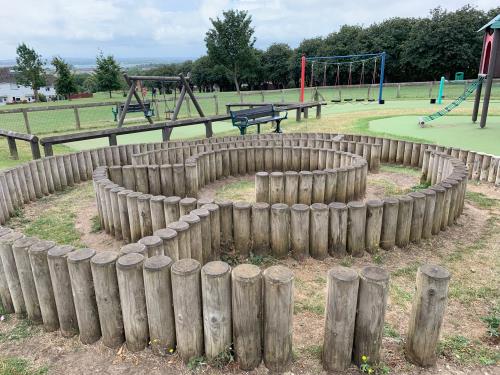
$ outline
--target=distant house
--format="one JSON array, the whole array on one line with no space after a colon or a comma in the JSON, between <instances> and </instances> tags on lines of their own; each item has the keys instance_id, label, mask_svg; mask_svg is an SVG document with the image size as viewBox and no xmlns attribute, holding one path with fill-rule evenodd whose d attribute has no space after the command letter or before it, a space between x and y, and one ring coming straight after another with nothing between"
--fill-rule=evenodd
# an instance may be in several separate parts
<instances>
[{"instance_id":1,"label":"distant house","mask_svg":"<svg viewBox=\"0 0 500 375\"><path fill-rule=\"evenodd\" d=\"M0 105L4 104L8 104L29 102L35 102L35 100L32 88L26 86L22 86L15 83L0 83ZM53 86L47 86L39 88L39 93L44 95L49 100L54 100L57 96L56 92Z\"/></svg>"}]
</instances>

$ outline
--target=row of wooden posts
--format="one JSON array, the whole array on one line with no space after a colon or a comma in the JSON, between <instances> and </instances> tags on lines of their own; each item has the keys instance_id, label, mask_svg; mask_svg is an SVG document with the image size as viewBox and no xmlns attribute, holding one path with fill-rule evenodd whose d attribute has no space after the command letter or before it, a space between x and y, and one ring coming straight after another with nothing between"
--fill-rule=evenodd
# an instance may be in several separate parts
<instances>
[{"instance_id":1,"label":"row of wooden posts","mask_svg":"<svg viewBox=\"0 0 500 375\"><path fill-rule=\"evenodd\" d=\"M116 348L126 342L127 349L133 352L142 350L150 345L154 354L164 356L177 352L185 362L204 355L211 362L233 349L241 369L247 371L258 367L262 360L269 370L281 372L287 370L292 362L294 274L287 267L273 265L263 272L256 266L244 263L232 269L226 262L212 261L202 266L197 260L188 258L174 261L162 250L155 255L137 247L135 252L96 251L88 248L78 249L66 245L58 246L53 242L25 236L8 228L0 227L0 256L2 268L0 274L0 294L5 310L40 324L49 332L59 330L65 338L79 334L82 343L91 344L101 339L105 346ZM378 267L364 267L359 274L350 268L336 267L328 271L328 279L322 361L326 370L346 370L352 361L359 366L366 362L373 364L379 363L389 285L389 273ZM446 304L449 273L441 267L425 265L418 270L416 291L407 336L407 355L415 363L427 367L435 363L437 342Z\"/></svg>"},{"instance_id":2,"label":"row of wooden posts","mask_svg":"<svg viewBox=\"0 0 500 375\"><path fill-rule=\"evenodd\" d=\"M427 163L439 173L439 179L431 188L394 198L364 202L352 201L346 204L340 202L289 205L282 203L271 204L259 201L255 204L188 197L154 195L130 190L109 180L106 167L100 167L93 173L99 214L105 231L126 242L138 242L141 238L158 244L163 242L176 243L170 245L168 256L176 260L185 257L193 257L202 263L217 258L221 251L230 251L234 246L239 256L246 257L252 252L260 255L268 254L278 258L286 257L290 251L297 260L310 256L321 260L328 256L342 256L346 253L361 257L365 250L372 252L379 247L390 249L395 246L404 247L411 242L417 243L453 225L462 212L466 186L466 172L459 161L445 154L428 151Z\"/></svg>"}]
</instances>

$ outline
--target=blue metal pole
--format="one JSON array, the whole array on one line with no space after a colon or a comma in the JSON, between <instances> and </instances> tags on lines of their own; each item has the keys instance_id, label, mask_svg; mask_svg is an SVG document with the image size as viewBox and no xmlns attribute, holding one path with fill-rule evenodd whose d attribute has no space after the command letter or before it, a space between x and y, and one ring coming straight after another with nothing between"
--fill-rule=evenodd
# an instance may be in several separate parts
<instances>
[{"instance_id":1,"label":"blue metal pole","mask_svg":"<svg viewBox=\"0 0 500 375\"><path fill-rule=\"evenodd\" d=\"M381 55L380 77L379 90L379 96L378 100L379 104L383 104L383 86L384 82L385 66L385 58L386 54L384 51Z\"/></svg>"},{"instance_id":2,"label":"blue metal pole","mask_svg":"<svg viewBox=\"0 0 500 375\"><path fill-rule=\"evenodd\" d=\"M445 78L446 77L442 76L440 82L440 83L437 100L437 104L441 104L442 102L443 91L444 91Z\"/></svg>"}]
</instances>

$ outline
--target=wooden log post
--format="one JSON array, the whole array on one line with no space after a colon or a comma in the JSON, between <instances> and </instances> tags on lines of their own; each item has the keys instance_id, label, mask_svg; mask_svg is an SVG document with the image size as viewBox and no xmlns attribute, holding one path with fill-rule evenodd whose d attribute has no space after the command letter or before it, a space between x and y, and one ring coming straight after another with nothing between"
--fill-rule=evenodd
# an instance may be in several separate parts
<instances>
[{"instance_id":1,"label":"wooden log post","mask_svg":"<svg viewBox=\"0 0 500 375\"><path fill-rule=\"evenodd\" d=\"M138 241L141 237L141 229L137 198L143 194L139 192L130 192L126 197L127 206L128 212L128 217L130 229L130 241L134 242Z\"/></svg>"},{"instance_id":2,"label":"wooden log post","mask_svg":"<svg viewBox=\"0 0 500 375\"><path fill-rule=\"evenodd\" d=\"M15 241L12 246L12 251L16 264L21 288L26 308L27 318L34 323L38 324L42 322L42 317L32 269L29 256L29 248L40 240L33 237L24 237ZM0 271L4 272L3 267Z\"/></svg>"},{"instance_id":3,"label":"wooden log post","mask_svg":"<svg viewBox=\"0 0 500 375\"><path fill-rule=\"evenodd\" d=\"M233 316L232 323L235 356L241 370L246 371L250 371L259 366L262 359L262 341L263 337L262 332L263 321L262 316L263 299L262 292L262 274L260 268L254 265L246 264L242 264L235 267L231 275L232 309Z\"/></svg>"},{"instance_id":4,"label":"wooden log post","mask_svg":"<svg viewBox=\"0 0 500 375\"><path fill-rule=\"evenodd\" d=\"M256 202L265 202L270 203L270 191L269 172L257 172L255 176L255 184L256 198Z\"/></svg>"},{"instance_id":5,"label":"wooden log post","mask_svg":"<svg viewBox=\"0 0 500 375\"><path fill-rule=\"evenodd\" d=\"M232 328L231 324L232 320L231 291L231 268L227 263L219 261L208 262L202 269L201 275L203 315L205 354L208 360L212 361L222 354L227 352L230 348L232 341Z\"/></svg>"},{"instance_id":6,"label":"wooden log post","mask_svg":"<svg viewBox=\"0 0 500 375\"><path fill-rule=\"evenodd\" d=\"M143 266L145 258L143 255L136 253L132 253L119 257L116 264L117 276L119 289L120 301L122 309L125 337L127 349L132 352L143 350L148 344L149 333L144 284L143 271Z\"/></svg>"},{"instance_id":7,"label":"wooden log post","mask_svg":"<svg viewBox=\"0 0 500 375\"><path fill-rule=\"evenodd\" d=\"M419 192L412 192L408 194L413 200L413 207L411 220L410 233L410 241L415 243L419 243L422 237L424 221L426 201L426 197L423 193Z\"/></svg>"},{"instance_id":8,"label":"wooden log post","mask_svg":"<svg viewBox=\"0 0 500 375\"><path fill-rule=\"evenodd\" d=\"M365 245L368 252L372 254L376 252L379 247L381 237L383 217L383 202L379 200L370 200L366 202L367 209L366 228L366 241Z\"/></svg>"},{"instance_id":9,"label":"wooden log post","mask_svg":"<svg viewBox=\"0 0 500 375\"><path fill-rule=\"evenodd\" d=\"M310 207L310 215L309 252L312 257L319 260L325 259L328 255L328 242L329 210L327 205L322 203L313 203ZM305 226L305 223L301 224Z\"/></svg>"},{"instance_id":10,"label":"wooden log post","mask_svg":"<svg viewBox=\"0 0 500 375\"><path fill-rule=\"evenodd\" d=\"M363 362L362 357L366 355L368 364L378 364L380 356L380 349L382 342L386 306L389 289L389 273L380 267L368 266L362 269L360 273L358 296L358 300L353 349L353 362L359 367Z\"/></svg>"},{"instance_id":11,"label":"wooden log post","mask_svg":"<svg viewBox=\"0 0 500 375\"><path fill-rule=\"evenodd\" d=\"M285 187L284 174L281 172L271 172L269 179L269 193L270 195L269 202L271 205L277 203L284 203L284 195Z\"/></svg>"},{"instance_id":12,"label":"wooden log post","mask_svg":"<svg viewBox=\"0 0 500 375\"><path fill-rule=\"evenodd\" d=\"M13 231L1 237L0 238L0 255L3 266L3 270L10 294L14 310L17 316L23 317L26 312L25 304L21 286L19 277L12 249L12 246L14 242L24 237L21 233Z\"/></svg>"},{"instance_id":13,"label":"wooden log post","mask_svg":"<svg viewBox=\"0 0 500 375\"><path fill-rule=\"evenodd\" d=\"M396 237L396 245L401 248L402 248L408 245L410 241L410 235L412 219L413 207L413 197L406 195L398 197L399 205L397 222Z\"/></svg>"},{"instance_id":14,"label":"wooden log post","mask_svg":"<svg viewBox=\"0 0 500 375\"><path fill-rule=\"evenodd\" d=\"M278 258L283 258L287 256L289 251L290 243L289 236L290 238L290 209L286 204L278 203L271 206L271 249L273 257Z\"/></svg>"},{"instance_id":15,"label":"wooden log post","mask_svg":"<svg viewBox=\"0 0 500 375\"><path fill-rule=\"evenodd\" d=\"M208 210L201 208L191 211L190 215L194 215L199 218L200 223L199 224L201 232L200 236L201 246L201 254L199 255L199 259L195 256L192 255L192 258L197 259L203 265L208 262L212 258L211 237L210 214ZM193 235L191 231L191 241ZM190 246L193 246L192 240ZM196 244L193 245L196 247Z\"/></svg>"},{"instance_id":16,"label":"wooden log post","mask_svg":"<svg viewBox=\"0 0 500 375\"><path fill-rule=\"evenodd\" d=\"M150 340L152 350L155 355L165 356L171 353L175 348L176 343L175 328L175 320L173 308L173 301L171 281L171 267L173 262L170 257L162 255L158 255L145 259L143 273Z\"/></svg>"},{"instance_id":17,"label":"wooden log post","mask_svg":"<svg viewBox=\"0 0 500 375\"><path fill-rule=\"evenodd\" d=\"M171 223L179 220L180 214L179 201L180 203L181 198L177 196L168 196L164 201L164 206L165 222L167 226Z\"/></svg>"},{"instance_id":18,"label":"wooden log post","mask_svg":"<svg viewBox=\"0 0 500 375\"><path fill-rule=\"evenodd\" d=\"M439 185L433 185L430 189L435 191L436 194L434 216L433 219L432 234L435 235L439 233L441 229L441 223L444 209L446 189Z\"/></svg>"},{"instance_id":19,"label":"wooden log post","mask_svg":"<svg viewBox=\"0 0 500 375\"><path fill-rule=\"evenodd\" d=\"M179 202L179 210L180 216L188 215L191 211L197 208L197 199L192 197L188 197L181 199Z\"/></svg>"},{"instance_id":20,"label":"wooden log post","mask_svg":"<svg viewBox=\"0 0 500 375\"><path fill-rule=\"evenodd\" d=\"M347 252L355 257L362 257L364 253L365 247L366 209L366 204L358 201L352 201L347 204L348 210L347 242Z\"/></svg>"},{"instance_id":21,"label":"wooden log post","mask_svg":"<svg viewBox=\"0 0 500 375\"><path fill-rule=\"evenodd\" d=\"M119 253L112 251L104 251L96 254L90 261L94 288L102 336L102 341L104 345L110 348L116 348L121 346L125 339L124 332L124 328L117 277L116 264Z\"/></svg>"},{"instance_id":22,"label":"wooden log post","mask_svg":"<svg viewBox=\"0 0 500 375\"><path fill-rule=\"evenodd\" d=\"M39 241L33 244L32 244L29 250L29 256L40 307L44 329L49 332L51 332L59 329L59 322L57 312L48 263L47 256L48 250L54 247L55 243L51 241Z\"/></svg>"},{"instance_id":23,"label":"wooden log post","mask_svg":"<svg viewBox=\"0 0 500 375\"><path fill-rule=\"evenodd\" d=\"M337 182L336 201L346 203L347 201L347 178L348 176L347 169L343 167L337 169Z\"/></svg>"},{"instance_id":24,"label":"wooden log post","mask_svg":"<svg viewBox=\"0 0 500 375\"><path fill-rule=\"evenodd\" d=\"M143 194L137 197L137 201L139 220L140 227L141 233L141 238L152 235L153 231L152 222L150 202L152 195L150 194Z\"/></svg>"},{"instance_id":25,"label":"wooden log post","mask_svg":"<svg viewBox=\"0 0 500 375\"><path fill-rule=\"evenodd\" d=\"M233 202L228 200L217 200L216 203L219 207L220 211L220 242L221 250L226 250L232 249L233 243Z\"/></svg>"},{"instance_id":26,"label":"wooden log post","mask_svg":"<svg viewBox=\"0 0 500 375\"><path fill-rule=\"evenodd\" d=\"M383 199L383 213L381 235L380 243L380 247L385 250L391 250L396 244L396 237L398 216L399 206L399 199L390 197Z\"/></svg>"},{"instance_id":27,"label":"wooden log post","mask_svg":"<svg viewBox=\"0 0 500 375\"><path fill-rule=\"evenodd\" d=\"M348 208L346 204L338 202L333 202L329 204L329 252L332 257L343 257L347 252L347 241L348 219Z\"/></svg>"},{"instance_id":28,"label":"wooden log post","mask_svg":"<svg viewBox=\"0 0 500 375\"><path fill-rule=\"evenodd\" d=\"M190 228L190 258L194 259L203 264L203 252L202 231L201 222L200 218L196 215L191 213L191 214L181 216L179 220L184 221L188 223Z\"/></svg>"},{"instance_id":29,"label":"wooden log post","mask_svg":"<svg viewBox=\"0 0 500 375\"><path fill-rule=\"evenodd\" d=\"M178 253L178 259L185 259L191 257L190 238L189 224L184 221L176 221L169 224L166 228L173 230L177 233Z\"/></svg>"},{"instance_id":30,"label":"wooden log post","mask_svg":"<svg viewBox=\"0 0 500 375\"><path fill-rule=\"evenodd\" d=\"M435 265L426 264L420 267L417 272L416 289L409 322L406 345L406 356L412 362L423 367L427 367L435 365L437 358L437 346L441 327L447 303L448 289L450 274L445 268Z\"/></svg>"},{"instance_id":31,"label":"wooden log post","mask_svg":"<svg viewBox=\"0 0 500 375\"><path fill-rule=\"evenodd\" d=\"M420 192L425 195L425 203L423 223L422 232L422 239L429 239L432 235L432 229L434 213L436 200L436 192L431 189L425 189Z\"/></svg>"},{"instance_id":32,"label":"wooden log post","mask_svg":"<svg viewBox=\"0 0 500 375\"><path fill-rule=\"evenodd\" d=\"M157 236L161 238L163 243L163 251L164 255L170 257L174 261L178 260L179 254L178 241L177 236L177 232L170 228L164 228L158 230L154 232L154 236Z\"/></svg>"},{"instance_id":33,"label":"wooden log post","mask_svg":"<svg viewBox=\"0 0 500 375\"><path fill-rule=\"evenodd\" d=\"M140 244L144 245L145 249L145 253L143 255L147 258L158 255L164 255L164 250L163 241L159 236L151 235L153 236L148 236L141 238L138 242L138 244Z\"/></svg>"},{"instance_id":34,"label":"wooden log post","mask_svg":"<svg viewBox=\"0 0 500 375\"><path fill-rule=\"evenodd\" d=\"M147 254L146 251L146 246L142 244L138 243L133 243L122 246L119 251L120 255L124 255L132 253L137 253L143 255L145 258Z\"/></svg>"},{"instance_id":35,"label":"wooden log post","mask_svg":"<svg viewBox=\"0 0 500 375\"><path fill-rule=\"evenodd\" d=\"M325 322L322 359L323 367L326 371L344 371L350 366L351 362L355 323L359 280L358 273L352 269L338 266L333 268L328 271L327 285L327 298L325 308Z\"/></svg>"},{"instance_id":36,"label":"wooden log post","mask_svg":"<svg viewBox=\"0 0 500 375\"><path fill-rule=\"evenodd\" d=\"M1 252L0 255L0 300L2 304L4 311L9 314L14 312L14 308L11 295L9 290L9 286L6 277L2 261ZM7 235L13 231L10 228L0 227L0 238ZM0 195L2 192L2 188L0 184ZM1 244L0 246L0 253L1 251Z\"/></svg>"},{"instance_id":37,"label":"wooden log post","mask_svg":"<svg viewBox=\"0 0 500 375\"><path fill-rule=\"evenodd\" d=\"M90 259L97 253L92 249L85 248L70 252L67 256L67 261L76 313L80 335L80 341L84 344L91 344L98 340L101 336L101 332L99 318L91 270Z\"/></svg>"},{"instance_id":38,"label":"wooden log post","mask_svg":"<svg viewBox=\"0 0 500 375\"><path fill-rule=\"evenodd\" d=\"M251 214L251 232L253 241L252 242L252 250L254 254L259 255L265 255L268 253L270 246L270 205L265 202L258 202L252 205Z\"/></svg>"},{"instance_id":39,"label":"wooden log post","mask_svg":"<svg viewBox=\"0 0 500 375\"><path fill-rule=\"evenodd\" d=\"M245 258L249 256L250 251L252 243L252 234L251 205L246 202L234 202L233 207L233 215L234 237L234 245L235 249L241 256Z\"/></svg>"},{"instance_id":40,"label":"wooden log post","mask_svg":"<svg viewBox=\"0 0 500 375\"><path fill-rule=\"evenodd\" d=\"M186 363L192 358L202 356L204 352L202 302L200 271L201 267L199 262L193 259L181 259L173 264L171 268L171 276L177 344L177 351L181 359Z\"/></svg>"},{"instance_id":41,"label":"wooden log post","mask_svg":"<svg viewBox=\"0 0 500 375\"><path fill-rule=\"evenodd\" d=\"M299 184L298 199L298 203L309 205L312 203L313 177L312 172L306 171L299 171Z\"/></svg>"},{"instance_id":42,"label":"wooden log post","mask_svg":"<svg viewBox=\"0 0 500 375\"><path fill-rule=\"evenodd\" d=\"M290 206L298 202L298 196L299 176L297 172L293 171L286 171L284 174L285 179L284 198L284 203Z\"/></svg>"},{"instance_id":43,"label":"wooden log post","mask_svg":"<svg viewBox=\"0 0 500 375\"><path fill-rule=\"evenodd\" d=\"M78 333L78 323L72 291L71 282L68 267L67 257L75 248L69 245L64 245L60 246L56 246L48 250L47 255L50 273L54 294L60 328L61 333L63 337L72 337Z\"/></svg>"},{"instance_id":44,"label":"wooden log post","mask_svg":"<svg viewBox=\"0 0 500 375\"><path fill-rule=\"evenodd\" d=\"M326 176L326 172L322 170L314 170L313 173L312 197L312 203L324 203L325 201Z\"/></svg>"},{"instance_id":45,"label":"wooden log post","mask_svg":"<svg viewBox=\"0 0 500 375\"><path fill-rule=\"evenodd\" d=\"M292 271L283 266L272 266L263 271L264 285L264 362L266 367L273 372L283 372L288 370L292 359L293 312L293 292L294 276Z\"/></svg>"},{"instance_id":46,"label":"wooden log post","mask_svg":"<svg viewBox=\"0 0 500 375\"><path fill-rule=\"evenodd\" d=\"M302 204L295 204L291 206L290 213L290 238L291 250L293 258L300 261L308 257L310 252L310 206Z\"/></svg>"},{"instance_id":47,"label":"wooden log post","mask_svg":"<svg viewBox=\"0 0 500 375\"><path fill-rule=\"evenodd\" d=\"M153 233L158 230L162 229L166 227L165 215L164 210L164 204L165 196L161 195L151 197L150 202L151 215L152 229Z\"/></svg>"},{"instance_id":48,"label":"wooden log post","mask_svg":"<svg viewBox=\"0 0 500 375\"><path fill-rule=\"evenodd\" d=\"M208 210L210 214L211 241L212 258L206 261L212 260L216 260L220 257L221 241L221 224L220 209L217 204L205 204L201 208Z\"/></svg>"}]
</instances>

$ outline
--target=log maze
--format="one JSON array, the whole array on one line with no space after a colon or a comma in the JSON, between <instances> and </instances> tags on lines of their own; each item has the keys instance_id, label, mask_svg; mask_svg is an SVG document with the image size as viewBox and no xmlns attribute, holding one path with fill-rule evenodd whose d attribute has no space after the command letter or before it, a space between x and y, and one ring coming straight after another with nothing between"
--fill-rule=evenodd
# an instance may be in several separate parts
<instances>
[{"instance_id":1,"label":"log maze","mask_svg":"<svg viewBox=\"0 0 500 375\"><path fill-rule=\"evenodd\" d=\"M328 257L359 256L380 248L388 250L431 238L455 223L462 214L468 179L500 184L499 157L454 148L369 136L322 133L298 133L216 137L197 140L112 146L43 158L0 172L0 240L0 296L5 310L43 325L47 331L59 330L64 337L79 336L82 343L91 344L99 340L113 349L126 343L127 350L140 351L149 346L155 355L166 356L176 352L185 362L204 355L209 362L231 350L243 371L257 368L262 363L271 371L286 371L292 359L294 273L282 264L263 269L245 262L234 267L220 260L223 253L232 253L244 260L252 254L301 260L310 257L321 261ZM360 366L365 355L375 364L379 358L389 281L389 273L380 267L368 266L359 271L335 266L329 272L322 362L326 370L343 370L353 362ZM82 249L29 237L8 227L8 220L24 205L84 181L92 181L102 229L124 243L119 252ZM435 347L446 304L449 273L440 266L424 265L417 272L417 289L408 331L407 358L421 366L435 363ZM364 201L368 173L377 173L383 162L422 169L421 179L429 188L394 197ZM199 198L200 190L218 180L255 174L255 203Z\"/></svg>"}]
</instances>

